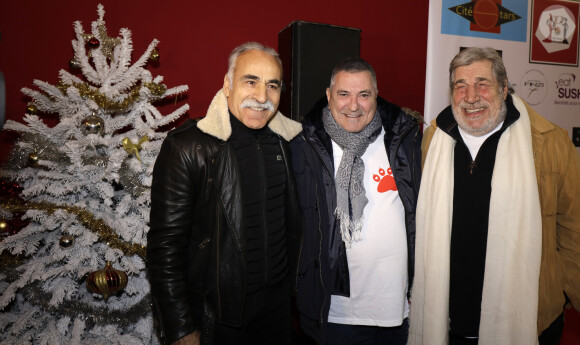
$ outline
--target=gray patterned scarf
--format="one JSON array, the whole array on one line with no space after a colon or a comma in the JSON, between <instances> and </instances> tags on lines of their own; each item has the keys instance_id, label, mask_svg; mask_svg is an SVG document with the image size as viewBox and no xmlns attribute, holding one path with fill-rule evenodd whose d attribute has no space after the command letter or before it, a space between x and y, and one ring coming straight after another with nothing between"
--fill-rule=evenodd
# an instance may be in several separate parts
<instances>
[{"instance_id":1,"label":"gray patterned scarf","mask_svg":"<svg viewBox=\"0 0 580 345\"><path fill-rule=\"evenodd\" d=\"M337 207L335 213L339 220L342 239L349 248L352 242L362 240L363 211L368 201L366 197L363 181L364 171L364 163L361 157L371 143L375 141L381 131L381 124L380 115L376 113L370 123L361 131L357 133L348 132L338 125L332 116L330 109L326 107L323 111L322 121L325 129L331 138L343 151L342 157L336 173L335 182L337 197Z\"/></svg>"}]
</instances>

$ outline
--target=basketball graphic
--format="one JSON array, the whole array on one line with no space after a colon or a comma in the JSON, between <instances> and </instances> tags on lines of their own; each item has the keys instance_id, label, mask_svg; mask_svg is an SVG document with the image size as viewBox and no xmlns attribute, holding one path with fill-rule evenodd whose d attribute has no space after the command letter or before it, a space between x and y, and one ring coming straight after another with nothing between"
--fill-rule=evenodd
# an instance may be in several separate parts
<instances>
[{"instance_id":1,"label":"basketball graphic","mask_svg":"<svg viewBox=\"0 0 580 345\"><path fill-rule=\"evenodd\" d=\"M483 32L488 33L501 34L501 26L521 19L521 16L507 8L503 7L501 0L478 0L468 2L448 8L454 14L464 18L469 21L469 30L473 32Z\"/></svg>"},{"instance_id":2,"label":"basketball graphic","mask_svg":"<svg viewBox=\"0 0 580 345\"><path fill-rule=\"evenodd\" d=\"M473 16L475 23L484 29L490 29L496 25L498 21L499 15L499 9L495 2L490 0L480 0L475 3L473 11Z\"/></svg>"}]
</instances>

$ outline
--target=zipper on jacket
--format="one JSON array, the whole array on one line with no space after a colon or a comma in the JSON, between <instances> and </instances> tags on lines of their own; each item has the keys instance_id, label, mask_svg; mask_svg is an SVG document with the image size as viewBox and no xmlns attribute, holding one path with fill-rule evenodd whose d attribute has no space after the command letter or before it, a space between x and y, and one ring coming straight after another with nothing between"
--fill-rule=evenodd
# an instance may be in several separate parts
<instances>
[{"instance_id":1,"label":"zipper on jacket","mask_svg":"<svg viewBox=\"0 0 580 345\"><path fill-rule=\"evenodd\" d=\"M414 185L416 190L419 190L420 186L420 180L418 181L414 181L416 180L415 177L416 176L415 171L416 167L414 163L411 168L412 177L414 182L415 182ZM418 127L413 139L413 143L415 143L417 141L417 137L422 128ZM415 150L412 150L412 162L415 162L415 154L416 156Z\"/></svg>"},{"instance_id":2,"label":"zipper on jacket","mask_svg":"<svg viewBox=\"0 0 580 345\"><path fill-rule=\"evenodd\" d=\"M395 145L394 146L394 150L391 155L393 160L393 162L396 158L398 150L404 139L413 129L413 127L409 127L401 136L399 136L397 141L393 144L391 146ZM411 174L410 178L414 185L415 185L415 164L413 163L409 165L411 165ZM413 148L412 153L413 157L412 155L413 161L411 162L414 162L414 155L415 153ZM406 210L406 206L404 202L403 205ZM389 161L389 163L392 168L392 165ZM396 176L394 173L394 175L396 181ZM418 132L417 132L415 136L416 139L416 136Z\"/></svg>"},{"instance_id":3,"label":"zipper on jacket","mask_svg":"<svg viewBox=\"0 0 580 345\"><path fill-rule=\"evenodd\" d=\"M295 278L294 291L296 294L298 290L297 284L298 285L299 272L301 263L301 255L303 246L303 242L304 236L303 231L300 236L300 244L298 253Z\"/></svg>"},{"instance_id":4,"label":"zipper on jacket","mask_svg":"<svg viewBox=\"0 0 580 345\"><path fill-rule=\"evenodd\" d=\"M318 184L316 184L315 194L317 198L316 201L317 202L316 207L317 212L319 221L318 225L319 237L320 238L319 245L318 266L319 264L319 277L321 285L323 292L323 301L322 301L319 319L320 326L322 327L324 318L323 317L323 313L324 307L327 302L327 295L325 286L322 274L322 268L321 259L323 243L322 242L322 231L320 223L321 219L318 194ZM312 147L319 157L322 162L325 162L322 154L318 149L311 141L306 138L306 137L302 132L301 136L306 143ZM324 168L331 177L331 180L334 181L334 172L331 173L324 163L322 164Z\"/></svg>"},{"instance_id":5,"label":"zipper on jacket","mask_svg":"<svg viewBox=\"0 0 580 345\"><path fill-rule=\"evenodd\" d=\"M477 167L476 160L472 160L470 164L469 163L470 173L472 176L474 168L476 168ZM477 157L476 158L477 160Z\"/></svg>"},{"instance_id":6,"label":"zipper on jacket","mask_svg":"<svg viewBox=\"0 0 580 345\"><path fill-rule=\"evenodd\" d=\"M207 244L208 242L209 244L210 238L211 237L206 237L198 246L199 249L204 249Z\"/></svg>"},{"instance_id":7,"label":"zipper on jacket","mask_svg":"<svg viewBox=\"0 0 580 345\"><path fill-rule=\"evenodd\" d=\"M218 321L222 316L221 300L220 289L220 277L219 273L220 261L220 228L221 226L219 210L219 205L216 209L217 214L216 217L216 230L215 228L216 234L216 287L217 303Z\"/></svg>"},{"instance_id":8,"label":"zipper on jacket","mask_svg":"<svg viewBox=\"0 0 580 345\"><path fill-rule=\"evenodd\" d=\"M258 169L260 185L261 198L260 202L261 206L262 218L262 228L264 236L264 282L267 287L269 282L268 251L268 232L267 213L266 209L267 187L267 176L265 172L264 153L260 152L261 148L259 138L258 136L256 139L258 162L259 166Z\"/></svg>"},{"instance_id":9,"label":"zipper on jacket","mask_svg":"<svg viewBox=\"0 0 580 345\"><path fill-rule=\"evenodd\" d=\"M294 289L294 293L297 294L298 288L298 284L299 274L301 262L301 256L303 247L304 231L302 230L300 234L300 244L298 252L295 279ZM282 146L280 146L283 156L284 154L285 163L285 167L288 169L293 169L287 165L287 161L284 150ZM300 221L300 224L303 230L304 227L302 223L304 222ZM299 208L301 208L300 206L300 202L301 201L297 200L299 204ZM302 212L300 209L300 214L302 217ZM304 137L301 133L301 136L304 140ZM289 172L287 171L287 176Z\"/></svg>"},{"instance_id":10,"label":"zipper on jacket","mask_svg":"<svg viewBox=\"0 0 580 345\"><path fill-rule=\"evenodd\" d=\"M321 220L320 209L319 205L318 190L318 183L315 188L316 202L316 209L318 213L318 221L319 239L320 237L319 246L319 255L318 260L319 276L321 284L323 291L323 299L320 312L320 324L322 327L323 321L323 312L325 304L326 304L327 296L326 290L324 284L322 273L323 268L321 263L322 249L323 245L322 241L323 235L322 237Z\"/></svg>"},{"instance_id":11,"label":"zipper on jacket","mask_svg":"<svg viewBox=\"0 0 580 345\"><path fill-rule=\"evenodd\" d=\"M332 175L332 179L334 182L334 171L331 172L324 163L324 157L322 153L319 150L316 145L313 144L304 134L300 134L306 143L312 147L319 157L319 158L323 163L324 169L328 172L331 177ZM333 160L331 156L329 159L330 159L332 164Z\"/></svg>"},{"instance_id":12,"label":"zipper on jacket","mask_svg":"<svg viewBox=\"0 0 580 345\"><path fill-rule=\"evenodd\" d=\"M415 175L415 171L416 167L414 163L415 161L415 151L416 150L412 149L412 160L410 160L411 172L410 178L414 187L418 192L420 184L420 180L416 182ZM409 248L409 230L407 227L407 214L409 211L406 204L401 197L401 202L404 208L405 212L405 220L406 238L408 249L407 247L408 263L412 262L411 261L411 256L415 254L410 253ZM398 150L404 139L413 129L414 127L412 126L405 130L405 131L402 135L398 137L398 141L394 143L395 149L393 152L393 162L396 157ZM408 280L407 295L409 298L412 288L413 282L411 274L412 267L408 266L407 268ZM417 125L417 130L414 135L413 142L415 142L421 128ZM395 179L396 181L396 175L394 174Z\"/></svg>"}]
</instances>

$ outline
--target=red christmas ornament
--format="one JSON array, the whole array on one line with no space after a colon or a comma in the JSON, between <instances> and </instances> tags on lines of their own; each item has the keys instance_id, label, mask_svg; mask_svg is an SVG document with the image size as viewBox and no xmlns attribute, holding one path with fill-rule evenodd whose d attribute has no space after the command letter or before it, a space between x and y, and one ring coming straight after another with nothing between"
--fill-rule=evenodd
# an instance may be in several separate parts
<instances>
[{"instance_id":1,"label":"red christmas ornament","mask_svg":"<svg viewBox=\"0 0 580 345\"><path fill-rule=\"evenodd\" d=\"M14 235L18 233L21 230L30 224L30 221L27 219L21 219L24 214L23 212L13 213L13 218L9 221L8 228L8 232L10 235Z\"/></svg>"},{"instance_id":2,"label":"red christmas ornament","mask_svg":"<svg viewBox=\"0 0 580 345\"><path fill-rule=\"evenodd\" d=\"M87 289L92 292L103 295L106 302L109 296L122 290L126 287L128 280L127 274L125 272L112 268L111 263L108 261L103 269L90 273L86 281Z\"/></svg>"},{"instance_id":3,"label":"red christmas ornament","mask_svg":"<svg viewBox=\"0 0 580 345\"><path fill-rule=\"evenodd\" d=\"M92 37L88 40L88 44L90 48L94 49L98 48L100 44L99 40L95 37Z\"/></svg>"},{"instance_id":4,"label":"red christmas ornament","mask_svg":"<svg viewBox=\"0 0 580 345\"><path fill-rule=\"evenodd\" d=\"M23 189L23 188L18 185L18 183L8 181L0 180L0 195L10 197L17 197Z\"/></svg>"}]
</instances>

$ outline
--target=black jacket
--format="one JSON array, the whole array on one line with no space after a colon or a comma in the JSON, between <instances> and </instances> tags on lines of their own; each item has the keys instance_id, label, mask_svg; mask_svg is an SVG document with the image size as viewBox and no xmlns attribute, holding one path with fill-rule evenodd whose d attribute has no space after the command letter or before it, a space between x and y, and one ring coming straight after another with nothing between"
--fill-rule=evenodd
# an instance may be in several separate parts
<instances>
[{"instance_id":1,"label":"black jacket","mask_svg":"<svg viewBox=\"0 0 580 345\"><path fill-rule=\"evenodd\" d=\"M204 119L198 122L191 120L170 133L164 142L154 167L151 194L150 230L148 234L147 255L148 274L155 311L160 324L162 342L170 343L198 329L202 334L202 345L211 343L211 327L216 321L226 325L241 326L246 284L244 252L240 223L242 218L241 189L236 154L227 139L231 133L231 128L225 95L218 92ZM295 185L289 158L288 140L301 131L299 124L278 114L270 121L269 126L278 136L287 173L286 208L287 223L286 228L287 251L290 273L295 274L300 236L299 213Z\"/></svg>"},{"instance_id":2,"label":"black jacket","mask_svg":"<svg viewBox=\"0 0 580 345\"><path fill-rule=\"evenodd\" d=\"M300 204L303 214L304 230L297 281L297 307L300 313L300 321L303 331L324 345L326 341L326 331L331 295L350 296L349 276L345 245L341 238L339 225L334 213L336 208L336 193L334 181L334 166L331 139L324 130L321 117L323 108L327 106L326 101L321 101L305 119L303 123L303 132L291 142L291 146L293 167L298 187ZM380 115L385 133L384 142L386 150L400 196L405 209L405 221L407 233L409 282L412 282L414 266L415 226L415 211L420 182L421 156L420 144L422 139L421 120L420 116L414 118L395 105L378 98L377 110Z\"/></svg>"}]
</instances>

